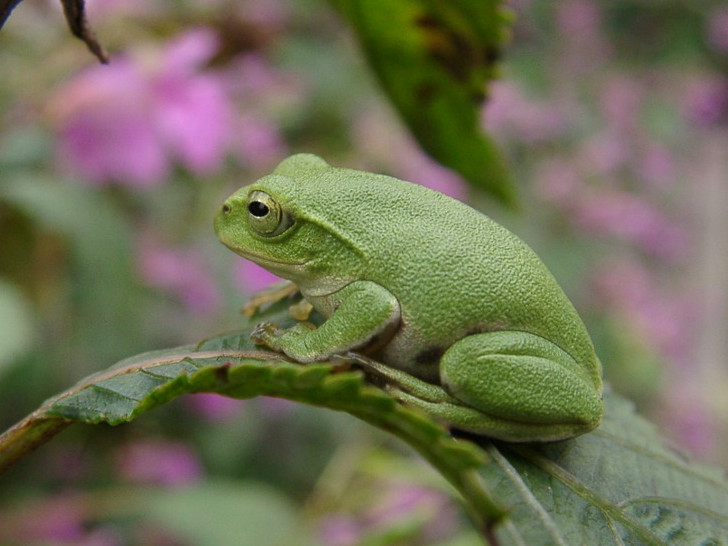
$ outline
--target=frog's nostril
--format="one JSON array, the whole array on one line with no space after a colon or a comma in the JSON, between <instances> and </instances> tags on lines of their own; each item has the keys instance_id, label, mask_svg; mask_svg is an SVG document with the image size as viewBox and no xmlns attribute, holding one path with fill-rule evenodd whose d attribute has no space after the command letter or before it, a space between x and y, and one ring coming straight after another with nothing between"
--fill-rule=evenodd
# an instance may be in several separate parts
<instances>
[{"instance_id":1,"label":"frog's nostril","mask_svg":"<svg viewBox=\"0 0 728 546\"><path fill-rule=\"evenodd\" d=\"M226 203L222 206L222 211L224 214L228 214L232 211L232 207L230 204Z\"/></svg>"}]
</instances>

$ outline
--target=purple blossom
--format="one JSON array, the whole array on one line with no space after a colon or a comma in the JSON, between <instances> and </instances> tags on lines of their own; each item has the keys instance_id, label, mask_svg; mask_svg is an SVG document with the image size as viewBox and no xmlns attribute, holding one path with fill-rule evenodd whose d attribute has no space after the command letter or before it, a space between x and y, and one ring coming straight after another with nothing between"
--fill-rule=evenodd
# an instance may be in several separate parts
<instances>
[{"instance_id":1,"label":"purple blossom","mask_svg":"<svg viewBox=\"0 0 728 546\"><path fill-rule=\"evenodd\" d=\"M558 3L556 16L558 25L564 36L569 36L570 38L589 39L599 34L601 23L601 17L596 3L590 0L566 0L568 1Z\"/></svg>"},{"instance_id":2,"label":"purple blossom","mask_svg":"<svg viewBox=\"0 0 728 546\"><path fill-rule=\"evenodd\" d=\"M365 533L362 523L355 518L350 516L342 516L338 515L328 517L319 524L319 535L324 545L335 546L354 546L360 544L362 537Z\"/></svg>"},{"instance_id":3,"label":"purple blossom","mask_svg":"<svg viewBox=\"0 0 728 546\"><path fill-rule=\"evenodd\" d=\"M624 77L613 77L604 82L604 89L600 97L600 106L609 129L619 134L628 134L635 131L639 123L640 112L645 95L645 91L640 83L632 78Z\"/></svg>"},{"instance_id":4,"label":"purple blossom","mask_svg":"<svg viewBox=\"0 0 728 546\"><path fill-rule=\"evenodd\" d=\"M256 168L263 168L273 163L286 154L286 146L277 127L269 120L252 111L241 114L236 124L236 138L232 149L242 164Z\"/></svg>"},{"instance_id":5,"label":"purple blossom","mask_svg":"<svg viewBox=\"0 0 728 546\"><path fill-rule=\"evenodd\" d=\"M509 137L527 144L535 144L559 137L568 129L570 121L568 115L559 105L527 98L517 86L509 82L503 81L498 81L491 84L490 97L483 111L483 123L486 130L492 134Z\"/></svg>"},{"instance_id":6,"label":"purple blossom","mask_svg":"<svg viewBox=\"0 0 728 546\"><path fill-rule=\"evenodd\" d=\"M716 452L716 423L711 414L709 403L709 399L705 394L705 385L699 383L694 377L683 377L674 382L671 389L663 395L664 404L663 419L669 423L669 428L678 442L692 453L706 455Z\"/></svg>"},{"instance_id":7,"label":"purple blossom","mask_svg":"<svg viewBox=\"0 0 728 546\"><path fill-rule=\"evenodd\" d=\"M648 345L656 348L663 354L678 362L683 361L689 353L693 340L695 318L694 305L688 298L673 294L658 285L656 278L645 268L634 262L624 260L601 266L595 273L592 279L592 286L595 303L624 318L627 323L633 325Z\"/></svg>"},{"instance_id":8,"label":"purple blossom","mask_svg":"<svg viewBox=\"0 0 728 546\"><path fill-rule=\"evenodd\" d=\"M433 489L409 484L392 487L384 497L380 505L371 510L367 519L369 525L383 527L394 524L400 519L417 514L426 522L421 531L421 537L429 541L440 542L455 531L458 525L458 518L457 513L451 505L449 498L443 492Z\"/></svg>"},{"instance_id":9,"label":"purple blossom","mask_svg":"<svg viewBox=\"0 0 728 546\"><path fill-rule=\"evenodd\" d=\"M728 79L715 75L694 80L689 85L684 95L683 109L687 118L697 125L706 127L726 121L728 114Z\"/></svg>"},{"instance_id":10,"label":"purple blossom","mask_svg":"<svg viewBox=\"0 0 728 546\"><path fill-rule=\"evenodd\" d=\"M40 518L36 517L27 523L27 528L21 530L18 534L28 541L52 540L58 543L79 543L85 537L84 521L86 514L85 504L81 497L70 495L60 495L44 503L42 507L38 512L44 515Z\"/></svg>"},{"instance_id":11,"label":"purple blossom","mask_svg":"<svg viewBox=\"0 0 728 546\"><path fill-rule=\"evenodd\" d=\"M220 304L220 294L203 256L198 252L192 249L182 248L170 248L149 240L144 240L138 249L137 258L138 264L142 277L148 284L165 290L173 294L192 310L203 312L213 312Z\"/></svg>"},{"instance_id":12,"label":"purple blossom","mask_svg":"<svg viewBox=\"0 0 728 546\"><path fill-rule=\"evenodd\" d=\"M62 163L70 170L88 182L98 184L118 183L130 186L146 187L163 183L170 173L173 162L178 162L197 174L207 174L218 168L230 146L232 110L223 78L203 70L203 66L213 55L217 47L215 35L211 31L200 29L188 32L169 43L164 51L142 51L130 58L117 58L109 66L96 66L80 74L57 90L52 100L52 109L58 132L57 153Z\"/></svg>"},{"instance_id":13,"label":"purple blossom","mask_svg":"<svg viewBox=\"0 0 728 546\"><path fill-rule=\"evenodd\" d=\"M581 157L588 167L596 174L607 174L614 173L623 168L629 165L632 155L632 149L628 141L624 138L624 134L618 131L607 130L597 134L585 140L580 151Z\"/></svg>"},{"instance_id":14,"label":"purple blossom","mask_svg":"<svg viewBox=\"0 0 728 546\"><path fill-rule=\"evenodd\" d=\"M588 186L581 181L583 176L577 168L565 161L550 160L543 165L538 180L538 190L541 197L555 206L570 218L576 226L602 236L625 241L662 260L673 262L684 258L688 250L689 243L687 234L681 226L643 198L619 189Z\"/></svg>"},{"instance_id":15,"label":"purple blossom","mask_svg":"<svg viewBox=\"0 0 728 546\"><path fill-rule=\"evenodd\" d=\"M109 527L94 525L90 522L95 514L87 498L82 495L71 493L62 493L39 503L33 504L5 520L4 516L0 514L0 542L16 544L43 544L85 546L116 546L122 543L117 534Z\"/></svg>"},{"instance_id":16,"label":"purple blossom","mask_svg":"<svg viewBox=\"0 0 728 546\"><path fill-rule=\"evenodd\" d=\"M168 168L164 150L146 112L147 96L145 83L136 66L127 59L117 59L112 67L98 66L80 75L56 93L54 103L58 124L57 155L69 168L91 183L105 184L113 180L119 180L130 186L145 186L157 184L163 181Z\"/></svg>"},{"instance_id":17,"label":"purple blossom","mask_svg":"<svg viewBox=\"0 0 728 546\"><path fill-rule=\"evenodd\" d=\"M122 478L131 482L146 484L157 484L169 486L176 486L188 484L197 481L203 474L201 465L196 455L190 448L183 444L158 440L152 440L143 442L137 442L122 447L117 453L115 459L117 470Z\"/></svg>"},{"instance_id":18,"label":"purple blossom","mask_svg":"<svg viewBox=\"0 0 728 546\"><path fill-rule=\"evenodd\" d=\"M240 5L243 18L254 23L263 28L273 31L278 30L286 21L290 13L290 7L287 2L280 0L247 0Z\"/></svg>"},{"instance_id":19,"label":"purple blossom","mask_svg":"<svg viewBox=\"0 0 728 546\"><path fill-rule=\"evenodd\" d=\"M571 207L572 196L582 188L583 184L581 173L572 161L554 158L546 161L538 165L538 172L536 178L536 190L540 198L561 208L566 209Z\"/></svg>"},{"instance_id":20,"label":"purple blossom","mask_svg":"<svg viewBox=\"0 0 728 546\"><path fill-rule=\"evenodd\" d=\"M236 283L242 291L249 294L263 289L271 284L283 280L260 266L248 260L235 260L234 267L234 278Z\"/></svg>"},{"instance_id":21,"label":"purple blossom","mask_svg":"<svg viewBox=\"0 0 728 546\"><path fill-rule=\"evenodd\" d=\"M630 242L663 260L674 261L684 257L688 247L687 235L679 225L665 217L662 212L640 197L618 190L585 188L577 198L573 208L574 220L577 226L588 229L594 232Z\"/></svg>"},{"instance_id":22,"label":"purple blossom","mask_svg":"<svg viewBox=\"0 0 728 546\"><path fill-rule=\"evenodd\" d=\"M593 72L595 68L601 66L610 53L610 44L601 31L602 19L600 3L593 0L568 0L556 3L556 23L561 46L560 50L561 64L570 74Z\"/></svg>"},{"instance_id":23,"label":"purple blossom","mask_svg":"<svg viewBox=\"0 0 728 546\"><path fill-rule=\"evenodd\" d=\"M639 164L636 169L639 177L652 187L658 189L664 189L669 186L675 181L676 175L676 165L671 152L666 147L659 145L651 145L646 147L641 156Z\"/></svg>"},{"instance_id":24,"label":"purple blossom","mask_svg":"<svg viewBox=\"0 0 728 546\"><path fill-rule=\"evenodd\" d=\"M244 402L243 400L238 400L212 393L198 393L189 395L185 399L186 405L193 411L200 416L209 421L224 421L239 415Z\"/></svg>"},{"instance_id":25,"label":"purple blossom","mask_svg":"<svg viewBox=\"0 0 728 546\"><path fill-rule=\"evenodd\" d=\"M319 533L324 543L334 546L345 546L363 543L371 533L384 532L389 528L395 528L403 522L420 522L417 533L418 544L437 544L452 536L459 524L458 513L447 495L435 489L407 484L385 483L379 487L380 493L375 493L374 497L368 500L375 505L364 507L358 515L335 514L325 518L319 525Z\"/></svg>"},{"instance_id":26,"label":"purple blossom","mask_svg":"<svg viewBox=\"0 0 728 546\"><path fill-rule=\"evenodd\" d=\"M724 6L720 6L712 11L708 16L708 43L719 53L728 53L728 7Z\"/></svg>"}]
</instances>

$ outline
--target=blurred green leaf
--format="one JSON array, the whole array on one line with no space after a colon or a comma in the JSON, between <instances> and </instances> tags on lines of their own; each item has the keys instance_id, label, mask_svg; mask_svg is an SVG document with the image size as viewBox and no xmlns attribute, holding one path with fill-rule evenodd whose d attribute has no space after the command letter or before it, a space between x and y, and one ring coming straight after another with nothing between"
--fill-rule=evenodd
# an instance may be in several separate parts
<instances>
[{"instance_id":1,"label":"blurred green leaf","mask_svg":"<svg viewBox=\"0 0 728 546\"><path fill-rule=\"evenodd\" d=\"M52 153L52 139L47 130L37 126L28 126L0 134L0 168L6 176L13 171L25 168L30 170L42 164Z\"/></svg>"},{"instance_id":2,"label":"blurred green leaf","mask_svg":"<svg viewBox=\"0 0 728 546\"><path fill-rule=\"evenodd\" d=\"M611 393L606 396L607 411L602 425L594 432L571 440L545 444L510 444L468 435L472 443L451 437L444 429L419 412L399 404L384 391L367 384L364 375L331 362L302 365L281 360L278 355L255 350L248 338L248 329L212 338L200 344L140 355L125 360L46 402L40 409L0 437L0 468L4 467L72 421L117 424L133 420L137 416L188 392L213 392L237 398L270 395L346 412L393 434L410 444L460 492L479 531L491 543L536 545L569 544L719 545L728 543L728 487L721 473L689 464L682 456L668 449L652 425L635 414L631 404ZM290 325L284 301L266 311L266 317Z\"/></svg>"},{"instance_id":3,"label":"blurred green leaf","mask_svg":"<svg viewBox=\"0 0 728 546\"><path fill-rule=\"evenodd\" d=\"M199 483L195 486L173 489L159 489L147 492L138 504L145 518L155 522L189 544L200 546L237 546L244 545L267 546L279 546L283 544L293 544L304 546L314 543L300 527L296 510L284 496L272 489L259 484L250 483L212 482Z\"/></svg>"},{"instance_id":4,"label":"blurred green leaf","mask_svg":"<svg viewBox=\"0 0 728 546\"><path fill-rule=\"evenodd\" d=\"M4 370L4 368L11 364L20 356L30 349L34 337L33 320L28 303L18 288L11 284L0 279L0 375Z\"/></svg>"},{"instance_id":5,"label":"blurred green leaf","mask_svg":"<svg viewBox=\"0 0 728 546\"><path fill-rule=\"evenodd\" d=\"M79 326L89 329L82 333L97 358L116 358L128 349L128 341L138 339L142 326L137 318L141 312L139 298L134 297L139 291L133 268L131 236L131 227L124 215L106 195L90 191L83 185L51 179L29 172L14 172L0 185L0 200L19 210L39 228L53 234L60 235L67 244L74 260L79 266L72 269L77 285L84 288L71 294L78 305L75 318Z\"/></svg>"},{"instance_id":6,"label":"blurred green leaf","mask_svg":"<svg viewBox=\"0 0 728 546\"><path fill-rule=\"evenodd\" d=\"M506 204L515 203L515 190L495 144L481 131L480 110L487 93L488 82L494 78L502 45L507 37L510 18L500 0L452 0L448 2L433 0L330 0L351 24L372 67L393 104L425 151L442 164L454 170L473 184L481 186Z\"/></svg>"}]
</instances>

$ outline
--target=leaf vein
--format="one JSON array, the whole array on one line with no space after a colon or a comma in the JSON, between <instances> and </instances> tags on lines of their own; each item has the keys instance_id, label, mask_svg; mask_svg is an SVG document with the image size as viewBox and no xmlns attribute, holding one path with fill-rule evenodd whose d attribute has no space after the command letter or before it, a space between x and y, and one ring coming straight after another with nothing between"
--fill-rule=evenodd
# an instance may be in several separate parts
<instances>
[{"instance_id":1,"label":"leaf vein","mask_svg":"<svg viewBox=\"0 0 728 546\"><path fill-rule=\"evenodd\" d=\"M535 496L519 474L497 448L492 444L486 449L496 463L503 469L504 473L508 476L529 506L533 509L544 526L552 536L558 545L568 546L556 524L548 513Z\"/></svg>"}]
</instances>

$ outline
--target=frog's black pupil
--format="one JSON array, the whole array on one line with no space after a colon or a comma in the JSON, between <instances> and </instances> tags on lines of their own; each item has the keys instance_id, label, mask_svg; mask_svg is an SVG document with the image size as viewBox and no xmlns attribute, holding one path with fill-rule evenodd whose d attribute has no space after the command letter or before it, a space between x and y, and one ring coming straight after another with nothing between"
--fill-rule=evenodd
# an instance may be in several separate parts
<instances>
[{"instance_id":1,"label":"frog's black pupil","mask_svg":"<svg viewBox=\"0 0 728 546\"><path fill-rule=\"evenodd\" d=\"M254 216L259 217L263 217L269 213L269 207L263 203L259 201L254 201L248 204L248 208L249 212Z\"/></svg>"}]
</instances>

